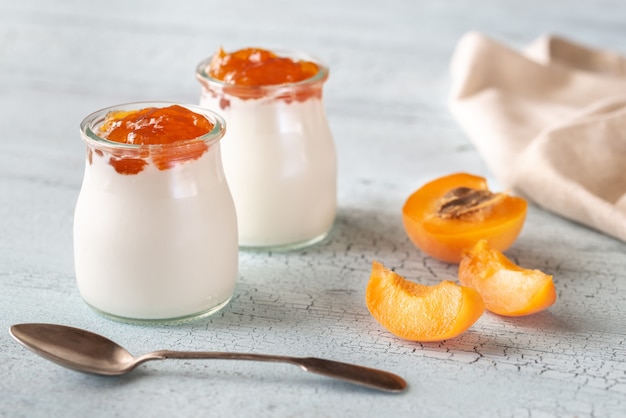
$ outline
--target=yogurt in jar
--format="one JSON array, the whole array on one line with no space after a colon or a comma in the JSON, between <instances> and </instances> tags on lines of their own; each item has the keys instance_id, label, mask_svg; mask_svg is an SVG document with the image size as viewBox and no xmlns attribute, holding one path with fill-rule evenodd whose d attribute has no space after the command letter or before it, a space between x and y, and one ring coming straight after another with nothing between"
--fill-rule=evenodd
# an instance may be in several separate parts
<instances>
[{"instance_id":1,"label":"yogurt in jar","mask_svg":"<svg viewBox=\"0 0 626 418\"><path fill-rule=\"evenodd\" d=\"M134 321L159 321L197 317L213 313L228 303L234 291L238 264L237 221L232 197L223 173L219 140L225 132L224 120L211 112L192 106L183 107L210 122L209 131L201 136L165 144L132 144L115 142L104 137L101 128L110 112L126 113L149 108L165 108L165 103L135 103L101 110L87 117L81 124L81 134L88 148L83 182L76 207L74 222L74 247L76 278L81 295L90 306L113 318ZM135 123L135 127L150 123L159 127L159 116L149 115ZM174 137L182 133L177 127Z\"/></svg>"},{"instance_id":2,"label":"yogurt in jar","mask_svg":"<svg viewBox=\"0 0 626 418\"><path fill-rule=\"evenodd\" d=\"M322 87L328 76L328 70L323 64L304 55L289 53L279 55L265 50L249 49L230 54L232 60L241 59L258 63L254 69L221 72L219 60L230 56L222 51L198 65L197 76L203 87L200 102L202 106L220 113L229 127L223 146L224 169L236 206L239 229L239 245L244 248L285 249L301 248L319 241L325 237L332 227L336 213L336 185L337 169L335 145L329 127L322 99ZM263 74L263 66L269 61L268 56L290 61L307 67L302 80L284 82L280 75L289 72L289 68L269 69L267 74Z\"/></svg>"}]
</instances>

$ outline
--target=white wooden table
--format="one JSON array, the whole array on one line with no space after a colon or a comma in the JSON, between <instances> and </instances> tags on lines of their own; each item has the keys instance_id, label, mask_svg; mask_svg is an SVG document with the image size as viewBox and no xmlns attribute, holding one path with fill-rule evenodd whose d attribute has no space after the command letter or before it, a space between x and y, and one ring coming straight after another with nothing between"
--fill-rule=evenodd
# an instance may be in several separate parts
<instances>
[{"instance_id":1,"label":"white wooden table","mask_svg":"<svg viewBox=\"0 0 626 418\"><path fill-rule=\"evenodd\" d=\"M542 269L555 277L559 301L547 312L513 320L486 314L464 335L441 343L419 344L397 339L381 328L366 310L364 295L372 260L377 259L407 277L429 285L456 277L456 268L423 256L409 241L402 229L400 211L405 198L422 183L455 170L490 176L482 160L446 110L449 60L457 40L467 30L478 30L517 47L545 33L556 33L586 44L626 52L626 2L614 1L526 1L319 0L314 2L237 0L223 1L89 1L3 0L0 4L0 311L0 417L164 416L347 417L379 416L626 417L626 244L531 206L523 233L507 254L524 266ZM200 89L194 77L195 65L221 45L229 50L252 45L303 50L326 59L332 69L324 97L339 156L339 217L328 241L305 251L286 253L242 253L237 291L229 306L213 317L182 325L145 327L122 324L101 317L83 304L75 284L72 255L72 215L82 178L84 151L77 126L86 114L106 106L138 100L172 100L196 104ZM255 351L306 356L314 355L386 369L404 376L411 386L407 393L391 395L304 373L292 366L230 361L171 361L148 363L127 377L104 378L72 372L41 359L12 340L7 328L20 322L53 322L87 328L112 338L136 354L156 349Z\"/></svg>"}]
</instances>

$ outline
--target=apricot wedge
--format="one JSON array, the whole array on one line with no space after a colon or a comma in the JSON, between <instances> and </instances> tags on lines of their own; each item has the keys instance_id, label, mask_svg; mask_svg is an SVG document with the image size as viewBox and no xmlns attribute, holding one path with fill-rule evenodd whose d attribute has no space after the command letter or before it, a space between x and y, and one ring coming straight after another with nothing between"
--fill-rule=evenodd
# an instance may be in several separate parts
<instances>
[{"instance_id":1,"label":"apricot wedge","mask_svg":"<svg viewBox=\"0 0 626 418\"><path fill-rule=\"evenodd\" d=\"M478 291L484 300L486 309L494 313L505 316L521 316L533 314L549 307L556 301L556 292L552 277L538 270L525 269L515 264L499 251L490 247L486 240L480 240L471 249L464 251L463 257L459 265L458 278L460 283Z\"/></svg>"},{"instance_id":2,"label":"apricot wedge","mask_svg":"<svg viewBox=\"0 0 626 418\"><path fill-rule=\"evenodd\" d=\"M508 249L517 238L524 224L528 204L524 199L503 193L494 193L489 190L486 180L482 177L464 173L457 173L439 178L424 185L412 194L405 203L402 210L404 228L412 242L423 252L439 260L450 263L460 263L463 249L472 247L479 239L486 239L490 245L501 251Z\"/></svg>"},{"instance_id":3,"label":"apricot wedge","mask_svg":"<svg viewBox=\"0 0 626 418\"><path fill-rule=\"evenodd\" d=\"M373 261L370 279L366 289L366 301L367 307L372 316L385 328L393 334L404 339L423 342L446 340L457 336L473 325L484 312L484 304L479 294L474 290L449 281L443 281L436 285L430 286L420 284L407 280L394 272L385 268L381 263Z\"/></svg>"}]
</instances>

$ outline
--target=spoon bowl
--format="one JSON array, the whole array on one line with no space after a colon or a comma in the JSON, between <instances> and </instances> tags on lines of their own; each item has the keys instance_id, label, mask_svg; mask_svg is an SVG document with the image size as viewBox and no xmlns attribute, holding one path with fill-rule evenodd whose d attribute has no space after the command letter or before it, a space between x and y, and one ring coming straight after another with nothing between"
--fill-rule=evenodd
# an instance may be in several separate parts
<instances>
[{"instance_id":1,"label":"spoon bowl","mask_svg":"<svg viewBox=\"0 0 626 418\"><path fill-rule=\"evenodd\" d=\"M174 359L224 359L287 363L297 365L305 371L339 379L378 390L393 392L405 391L407 385L404 379L392 373L367 367L313 357L296 357L250 353L224 352L195 352L164 350L155 351L134 358L128 351L116 343L105 337L86 330L57 324L29 323L10 326L10 334L19 342L41 356L62 366L78 371L92 374L114 376L128 373L144 362L151 360Z\"/></svg>"}]
</instances>

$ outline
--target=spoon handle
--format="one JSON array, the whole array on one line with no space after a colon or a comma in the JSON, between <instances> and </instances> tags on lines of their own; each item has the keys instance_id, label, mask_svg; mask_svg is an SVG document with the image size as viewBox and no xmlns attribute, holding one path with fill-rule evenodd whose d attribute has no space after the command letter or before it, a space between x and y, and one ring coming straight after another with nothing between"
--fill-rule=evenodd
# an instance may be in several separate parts
<instances>
[{"instance_id":1,"label":"spoon handle","mask_svg":"<svg viewBox=\"0 0 626 418\"><path fill-rule=\"evenodd\" d=\"M138 358L137 364L150 360L163 359L221 359L287 363L300 366L305 371L343 380L368 387L391 392L400 392L407 388L407 382L399 376L386 371L337 361L311 357L295 357L263 354L228 352L190 352L166 350L160 350L145 355Z\"/></svg>"}]
</instances>

